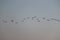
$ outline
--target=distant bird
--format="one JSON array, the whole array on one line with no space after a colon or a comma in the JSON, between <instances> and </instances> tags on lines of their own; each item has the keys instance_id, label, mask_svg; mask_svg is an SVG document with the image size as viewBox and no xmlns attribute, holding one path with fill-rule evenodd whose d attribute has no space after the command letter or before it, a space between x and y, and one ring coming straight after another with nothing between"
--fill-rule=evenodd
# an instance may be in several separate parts
<instances>
[{"instance_id":1,"label":"distant bird","mask_svg":"<svg viewBox=\"0 0 60 40\"><path fill-rule=\"evenodd\" d=\"M14 22L13 18L11 21L12 22Z\"/></svg>"},{"instance_id":2,"label":"distant bird","mask_svg":"<svg viewBox=\"0 0 60 40\"><path fill-rule=\"evenodd\" d=\"M44 17L41 19L45 20L47 18Z\"/></svg>"},{"instance_id":3,"label":"distant bird","mask_svg":"<svg viewBox=\"0 0 60 40\"><path fill-rule=\"evenodd\" d=\"M51 18L51 20L57 20L59 19Z\"/></svg>"},{"instance_id":4,"label":"distant bird","mask_svg":"<svg viewBox=\"0 0 60 40\"><path fill-rule=\"evenodd\" d=\"M60 20L59 19L51 18L51 20L54 20L60 22Z\"/></svg>"},{"instance_id":5,"label":"distant bird","mask_svg":"<svg viewBox=\"0 0 60 40\"><path fill-rule=\"evenodd\" d=\"M27 17L27 19L30 19L30 17Z\"/></svg>"},{"instance_id":6,"label":"distant bird","mask_svg":"<svg viewBox=\"0 0 60 40\"><path fill-rule=\"evenodd\" d=\"M47 21L50 21L48 18Z\"/></svg>"},{"instance_id":7,"label":"distant bird","mask_svg":"<svg viewBox=\"0 0 60 40\"><path fill-rule=\"evenodd\" d=\"M24 20L20 21L23 22L24 22Z\"/></svg>"},{"instance_id":8,"label":"distant bird","mask_svg":"<svg viewBox=\"0 0 60 40\"><path fill-rule=\"evenodd\" d=\"M5 20L1 20L5 23L9 23Z\"/></svg>"},{"instance_id":9,"label":"distant bird","mask_svg":"<svg viewBox=\"0 0 60 40\"><path fill-rule=\"evenodd\" d=\"M27 19L23 18L22 22L23 22Z\"/></svg>"},{"instance_id":10,"label":"distant bird","mask_svg":"<svg viewBox=\"0 0 60 40\"><path fill-rule=\"evenodd\" d=\"M40 20L37 20L37 22L40 22Z\"/></svg>"},{"instance_id":11,"label":"distant bird","mask_svg":"<svg viewBox=\"0 0 60 40\"><path fill-rule=\"evenodd\" d=\"M25 18L22 20L27 20Z\"/></svg>"},{"instance_id":12,"label":"distant bird","mask_svg":"<svg viewBox=\"0 0 60 40\"><path fill-rule=\"evenodd\" d=\"M38 16L34 16L33 18L32 16L32 20L37 17Z\"/></svg>"},{"instance_id":13,"label":"distant bird","mask_svg":"<svg viewBox=\"0 0 60 40\"><path fill-rule=\"evenodd\" d=\"M40 21L37 17L37 20L36 18L37 22L41 22Z\"/></svg>"},{"instance_id":14,"label":"distant bird","mask_svg":"<svg viewBox=\"0 0 60 40\"><path fill-rule=\"evenodd\" d=\"M18 24L18 22L15 22L15 24Z\"/></svg>"}]
</instances>

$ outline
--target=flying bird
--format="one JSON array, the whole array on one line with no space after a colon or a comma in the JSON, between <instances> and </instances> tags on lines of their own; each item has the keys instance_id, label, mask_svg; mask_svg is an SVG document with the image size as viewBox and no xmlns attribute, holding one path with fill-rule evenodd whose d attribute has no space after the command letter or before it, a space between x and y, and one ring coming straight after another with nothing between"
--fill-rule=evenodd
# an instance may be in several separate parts
<instances>
[{"instance_id":1,"label":"flying bird","mask_svg":"<svg viewBox=\"0 0 60 40\"><path fill-rule=\"evenodd\" d=\"M23 18L22 22L23 22L27 19Z\"/></svg>"},{"instance_id":2,"label":"flying bird","mask_svg":"<svg viewBox=\"0 0 60 40\"><path fill-rule=\"evenodd\" d=\"M30 17L27 17L27 19L30 19Z\"/></svg>"},{"instance_id":3,"label":"flying bird","mask_svg":"<svg viewBox=\"0 0 60 40\"><path fill-rule=\"evenodd\" d=\"M45 20L47 18L44 17L41 19Z\"/></svg>"},{"instance_id":4,"label":"flying bird","mask_svg":"<svg viewBox=\"0 0 60 40\"><path fill-rule=\"evenodd\" d=\"M37 17L37 20L36 18L37 22L41 22L40 21Z\"/></svg>"},{"instance_id":5,"label":"flying bird","mask_svg":"<svg viewBox=\"0 0 60 40\"><path fill-rule=\"evenodd\" d=\"M12 22L14 22L13 18L11 21Z\"/></svg>"},{"instance_id":6,"label":"flying bird","mask_svg":"<svg viewBox=\"0 0 60 40\"><path fill-rule=\"evenodd\" d=\"M34 16L33 18L32 16L32 20L37 17L38 16Z\"/></svg>"},{"instance_id":7,"label":"flying bird","mask_svg":"<svg viewBox=\"0 0 60 40\"><path fill-rule=\"evenodd\" d=\"M48 18L47 21L50 21Z\"/></svg>"},{"instance_id":8,"label":"flying bird","mask_svg":"<svg viewBox=\"0 0 60 40\"><path fill-rule=\"evenodd\" d=\"M58 19L51 18L51 20L54 20L60 22L60 20Z\"/></svg>"},{"instance_id":9,"label":"flying bird","mask_svg":"<svg viewBox=\"0 0 60 40\"><path fill-rule=\"evenodd\" d=\"M18 22L15 22L15 24L18 24Z\"/></svg>"},{"instance_id":10,"label":"flying bird","mask_svg":"<svg viewBox=\"0 0 60 40\"><path fill-rule=\"evenodd\" d=\"M9 23L5 20L1 20L5 23Z\"/></svg>"}]
</instances>

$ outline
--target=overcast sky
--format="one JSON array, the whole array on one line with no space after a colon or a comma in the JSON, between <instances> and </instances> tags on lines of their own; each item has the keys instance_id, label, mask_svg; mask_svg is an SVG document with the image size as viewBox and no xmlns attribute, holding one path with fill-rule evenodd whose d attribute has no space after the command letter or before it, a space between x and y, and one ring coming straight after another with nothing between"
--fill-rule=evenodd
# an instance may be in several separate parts
<instances>
[{"instance_id":1,"label":"overcast sky","mask_svg":"<svg viewBox=\"0 0 60 40\"><path fill-rule=\"evenodd\" d=\"M5 32L5 34L10 33L12 32L12 34L8 34L8 35L13 35L14 32L18 34L20 33L28 33L29 34L29 33L33 33L34 34L34 33L47 33L48 34L50 32L51 33L51 32L56 32L59 31L59 27L60 27L60 22L52 21L52 20L48 22L48 21L45 20L42 20L42 17L45 17L46 19L49 19L53 17L54 18L60 19L60 12L59 12L60 7L59 7L60 5L59 5L59 2L57 0L3 0L3 1L1 1L1 7L0 7L1 9L0 10L2 10L0 14L0 25L2 27L2 31ZM40 20L41 20L41 22L36 22L36 19L34 19L33 21L31 19L33 16L37 16L37 19L38 17L41 17ZM22 23L21 21L23 18L30 17L30 19L26 19L25 22ZM2 20L6 20L7 21L7 23L3 23ZM14 19L14 23L11 23L11 19ZM15 21L18 22L18 24L15 24ZM9 37L9 36L6 36ZM58 2L58 3L57 2ZM47 32L48 32L48 33Z\"/></svg>"}]
</instances>

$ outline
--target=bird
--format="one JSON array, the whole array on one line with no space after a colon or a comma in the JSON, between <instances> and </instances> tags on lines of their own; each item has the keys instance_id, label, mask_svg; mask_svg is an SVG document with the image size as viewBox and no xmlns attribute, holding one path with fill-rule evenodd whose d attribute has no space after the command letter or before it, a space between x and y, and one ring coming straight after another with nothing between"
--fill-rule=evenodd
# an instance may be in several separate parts
<instances>
[{"instance_id":1,"label":"bird","mask_svg":"<svg viewBox=\"0 0 60 40\"><path fill-rule=\"evenodd\" d=\"M41 18L44 20L45 20L45 17Z\"/></svg>"},{"instance_id":2,"label":"bird","mask_svg":"<svg viewBox=\"0 0 60 40\"><path fill-rule=\"evenodd\" d=\"M13 18L11 21L12 22L14 22Z\"/></svg>"},{"instance_id":3,"label":"bird","mask_svg":"<svg viewBox=\"0 0 60 40\"><path fill-rule=\"evenodd\" d=\"M27 17L28 20L30 17Z\"/></svg>"},{"instance_id":4,"label":"bird","mask_svg":"<svg viewBox=\"0 0 60 40\"><path fill-rule=\"evenodd\" d=\"M26 19L24 17L23 20L20 22L24 22Z\"/></svg>"},{"instance_id":5,"label":"bird","mask_svg":"<svg viewBox=\"0 0 60 40\"><path fill-rule=\"evenodd\" d=\"M36 21L39 22L40 22L40 20Z\"/></svg>"},{"instance_id":6,"label":"bird","mask_svg":"<svg viewBox=\"0 0 60 40\"><path fill-rule=\"evenodd\" d=\"M59 19L51 18L51 20L54 20L60 22L60 20Z\"/></svg>"},{"instance_id":7,"label":"bird","mask_svg":"<svg viewBox=\"0 0 60 40\"><path fill-rule=\"evenodd\" d=\"M48 18L47 21L50 21Z\"/></svg>"},{"instance_id":8,"label":"bird","mask_svg":"<svg viewBox=\"0 0 60 40\"><path fill-rule=\"evenodd\" d=\"M18 24L18 22L15 22L15 24Z\"/></svg>"},{"instance_id":9,"label":"bird","mask_svg":"<svg viewBox=\"0 0 60 40\"><path fill-rule=\"evenodd\" d=\"M5 20L1 20L5 23L9 23Z\"/></svg>"},{"instance_id":10,"label":"bird","mask_svg":"<svg viewBox=\"0 0 60 40\"><path fill-rule=\"evenodd\" d=\"M38 16L34 16L33 18L32 16L32 20L37 17Z\"/></svg>"},{"instance_id":11,"label":"bird","mask_svg":"<svg viewBox=\"0 0 60 40\"><path fill-rule=\"evenodd\" d=\"M40 22L39 18L35 19L38 21L36 22Z\"/></svg>"}]
</instances>

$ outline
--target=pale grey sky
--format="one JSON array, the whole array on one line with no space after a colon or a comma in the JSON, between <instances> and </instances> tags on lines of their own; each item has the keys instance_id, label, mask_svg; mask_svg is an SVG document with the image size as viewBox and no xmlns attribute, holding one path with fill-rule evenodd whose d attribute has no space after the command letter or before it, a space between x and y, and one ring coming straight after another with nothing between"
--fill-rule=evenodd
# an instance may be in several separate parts
<instances>
[{"instance_id":1,"label":"pale grey sky","mask_svg":"<svg viewBox=\"0 0 60 40\"><path fill-rule=\"evenodd\" d=\"M30 35L36 34L36 35L38 34L38 35L43 35L44 36L43 34L45 34L45 37L47 33L49 35L51 34L52 35L53 33L55 33L55 35L58 35L58 34L56 34L57 33L59 32L59 29L60 29L60 22L54 21L53 20L50 20L49 22L48 21L46 21L46 19L49 19L53 17L53 18L60 19L60 13L59 10L60 10L60 7L59 7L60 5L59 5L60 3L59 4L57 0L3 0L3 1L1 1L1 7L0 7L1 9L0 10L3 10L1 11L0 16L1 18L0 18L0 25L3 33L4 33L4 36L6 36L6 38L9 38L11 34L11 38L13 36L14 37L14 35L20 37L20 35L23 35L24 34L26 35L26 34L29 35L30 34ZM37 19L38 17L41 17L40 20L41 20L41 22L37 22L36 19L33 20L31 20L32 17L37 16ZM21 21L23 18L30 17L30 19L26 19L25 22L21 22ZM10 20L13 19L14 21L12 24ZM2 20L6 20L4 22L6 22L7 21L7 23L3 23ZM42 19L42 17L45 17L46 19L44 20ZM18 22L18 24L15 24L15 21ZM11 39L12 40L13 38ZM16 33L14 34L14 33ZM40 34L40 33L42 33ZM32 34L31 34L32 33ZM52 34L51 33L52 33ZM18 40L18 39L17 40Z\"/></svg>"}]
</instances>

